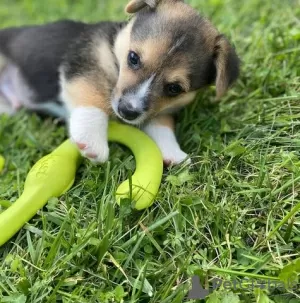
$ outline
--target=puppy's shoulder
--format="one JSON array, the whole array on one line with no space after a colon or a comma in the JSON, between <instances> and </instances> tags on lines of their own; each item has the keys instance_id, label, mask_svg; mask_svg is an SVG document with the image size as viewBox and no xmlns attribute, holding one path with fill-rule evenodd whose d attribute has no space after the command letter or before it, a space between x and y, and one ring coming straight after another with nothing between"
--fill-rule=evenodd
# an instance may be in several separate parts
<instances>
[{"instance_id":1,"label":"puppy's shoulder","mask_svg":"<svg viewBox=\"0 0 300 303\"><path fill-rule=\"evenodd\" d=\"M117 36L120 31L126 24L126 22L117 22L103 21L96 23L87 25L84 31L70 46L64 58L61 70L63 71L65 78L70 78L87 73L91 74L100 70L104 70L107 74L115 74L116 71L108 70L107 65L115 65L115 58L113 52L113 47Z\"/></svg>"}]
</instances>

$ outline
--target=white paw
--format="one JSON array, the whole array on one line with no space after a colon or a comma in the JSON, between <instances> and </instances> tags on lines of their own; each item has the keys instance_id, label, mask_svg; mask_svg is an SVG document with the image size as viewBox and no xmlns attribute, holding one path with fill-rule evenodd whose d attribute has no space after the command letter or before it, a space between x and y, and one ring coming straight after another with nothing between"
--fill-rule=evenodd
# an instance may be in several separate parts
<instances>
[{"instance_id":1,"label":"white paw","mask_svg":"<svg viewBox=\"0 0 300 303\"><path fill-rule=\"evenodd\" d=\"M86 136L86 139L82 138L77 138L71 137L71 139L78 147L79 148L82 155L87 158L93 162L98 163L103 163L107 161L109 156L109 150L107 141L105 141L99 138L90 138L90 136Z\"/></svg>"},{"instance_id":2,"label":"white paw","mask_svg":"<svg viewBox=\"0 0 300 303\"><path fill-rule=\"evenodd\" d=\"M166 166L183 163L184 162L188 164L192 163L191 162L191 160L188 155L188 154L184 152L180 149L178 148L172 149L168 149L167 145L166 148L164 146L161 151L163 156L163 161Z\"/></svg>"},{"instance_id":3,"label":"white paw","mask_svg":"<svg viewBox=\"0 0 300 303\"><path fill-rule=\"evenodd\" d=\"M155 141L159 148L162 154L164 163L167 166L181 163L185 161L187 164L191 163L191 160L186 153L182 151L176 139L174 132L168 127L154 123L150 123L144 127L144 131Z\"/></svg>"},{"instance_id":4,"label":"white paw","mask_svg":"<svg viewBox=\"0 0 300 303\"><path fill-rule=\"evenodd\" d=\"M91 107L82 107L78 108L75 108L71 113L69 129L70 133L71 140L77 145L80 150L81 154L85 157L96 163L102 163L107 161L109 154L109 150L107 138L107 126L108 120L107 116L104 112L97 108Z\"/></svg>"}]
</instances>

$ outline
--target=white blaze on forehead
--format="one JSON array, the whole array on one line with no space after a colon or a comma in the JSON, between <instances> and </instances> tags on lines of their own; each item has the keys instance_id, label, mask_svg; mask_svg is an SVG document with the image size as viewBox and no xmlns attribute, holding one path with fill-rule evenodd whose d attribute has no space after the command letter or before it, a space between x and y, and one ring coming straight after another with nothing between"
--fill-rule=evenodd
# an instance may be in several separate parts
<instances>
[{"instance_id":1,"label":"white blaze on forehead","mask_svg":"<svg viewBox=\"0 0 300 303\"><path fill-rule=\"evenodd\" d=\"M152 83L155 76L154 73L151 77L140 84L134 93L131 93L125 96L125 97L132 106L133 108L137 109L143 107L143 100L149 93L150 87Z\"/></svg>"},{"instance_id":2,"label":"white blaze on forehead","mask_svg":"<svg viewBox=\"0 0 300 303\"><path fill-rule=\"evenodd\" d=\"M143 82L139 87L136 94L137 96L142 98L148 95L150 87L150 86L152 83L155 75L153 74L150 78Z\"/></svg>"}]
</instances>

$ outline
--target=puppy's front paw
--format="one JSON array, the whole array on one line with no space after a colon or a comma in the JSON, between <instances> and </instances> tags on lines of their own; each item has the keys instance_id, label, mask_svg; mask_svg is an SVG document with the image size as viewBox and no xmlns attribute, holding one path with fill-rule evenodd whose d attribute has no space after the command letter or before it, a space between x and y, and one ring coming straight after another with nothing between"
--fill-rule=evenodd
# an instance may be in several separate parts
<instances>
[{"instance_id":1,"label":"puppy's front paw","mask_svg":"<svg viewBox=\"0 0 300 303\"><path fill-rule=\"evenodd\" d=\"M109 156L109 150L107 141L105 141L99 138L88 138L88 140L77 140L73 138L70 139L78 146L82 155L87 158L93 162L98 163L103 163L107 161Z\"/></svg>"},{"instance_id":2,"label":"puppy's front paw","mask_svg":"<svg viewBox=\"0 0 300 303\"><path fill-rule=\"evenodd\" d=\"M72 141L77 145L80 150L81 154L89 159L93 162L98 163L102 163L107 161L109 154L109 150L107 138L107 127L108 119L105 113L103 113L100 109L91 107L81 107L73 110L71 114L70 123L70 136Z\"/></svg>"},{"instance_id":3,"label":"puppy's front paw","mask_svg":"<svg viewBox=\"0 0 300 303\"><path fill-rule=\"evenodd\" d=\"M185 162L185 163L190 164L191 162L191 160L188 155L179 148L172 149L170 148L165 147L161 150L162 152L164 165L168 166Z\"/></svg>"},{"instance_id":4,"label":"puppy's front paw","mask_svg":"<svg viewBox=\"0 0 300 303\"><path fill-rule=\"evenodd\" d=\"M187 164L191 163L191 160L186 153L182 151L177 141L174 133L172 129L166 126L150 122L149 124L144 127L144 131L155 141L159 148L162 154L164 163L167 167L168 166L181 163L185 161Z\"/></svg>"}]
</instances>

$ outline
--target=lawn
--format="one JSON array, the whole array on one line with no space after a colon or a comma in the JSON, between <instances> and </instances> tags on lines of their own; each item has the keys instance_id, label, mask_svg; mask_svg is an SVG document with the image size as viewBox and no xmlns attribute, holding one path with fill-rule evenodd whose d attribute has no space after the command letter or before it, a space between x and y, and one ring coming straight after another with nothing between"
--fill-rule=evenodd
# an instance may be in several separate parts
<instances>
[{"instance_id":1,"label":"lawn","mask_svg":"<svg viewBox=\"0 0 300 303\"><path fill-rule=\"evenodd\" d=\"M100 166L93 166L87 161L80 167L73 189L58 199L52 199L11 241L0 248L0 302L26 303L53 302L117 302L162 303L203 302L187 298L192 276L197 275L208 285L217 277L231 283L245 278L258 280L277 279L285 266L280 279L290 277L292 268L300 270L300 261L289 267L289 263L299 258L300 248L300 172L300 1L284 0L263 1L207 0L190 0L191 4L211 20L233 41L242 60L242 70L240 79L218 106L209 103L214 96L214 88L198 94L197 101L181 113L177 133L183 149L192 156L193 163L190 167L180 166L165 170L161 187L155 203L150 209L138 213L125 205L120 208L115 204L114 193L117 187L134 169L134 160L129 151L112 143L110 161ZM36 161L64 140L67 129L56 121L21 112L12 118L0 116L0 152L6 159L6 166L0 177L0 200L16 201L22 190L26 174ZM74 1L70 0L0 0L0 27L52 21L61 18L70 18L91 21L126 18L123 12L125 1L97 0ZM300 302L300 285L295 289L252 289L243 285L243 289L220 290L210 295L206 302L215 303L260 302L293 303Z\"/></svg>"}]
</instances>

